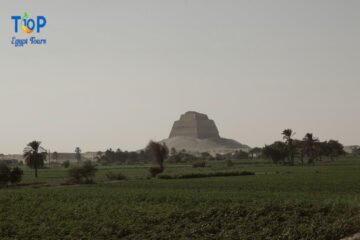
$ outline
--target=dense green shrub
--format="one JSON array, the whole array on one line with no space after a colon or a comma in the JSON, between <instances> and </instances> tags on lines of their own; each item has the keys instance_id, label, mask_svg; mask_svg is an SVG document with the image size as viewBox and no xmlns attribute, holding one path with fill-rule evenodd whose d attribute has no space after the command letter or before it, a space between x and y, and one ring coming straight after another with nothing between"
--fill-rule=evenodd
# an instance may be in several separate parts
<instances>
[{"instance_id":1,"label":"dense green shrub","mask_svg":"<svg viewBox=\"0 0 360 240\"><path fill-rule=\"evenodd\" d=\"M67 160L63 162L62 165L64 168L69 168L70 164L70 162L71 161Z\"/></svg>"},{"instance_id":2,"label":"dense green shrub","mask_svg":"<svg viewBox=\"0 0 360 240\"><path fill-rule=\"evenodd\" d=\"M107 175L106 176L108 180L126 180L127 178L124 174L120 173L117 173L109 172L105 174Z\"/></svg>"},{"instance_id":3,"label":"dense green shrub","mask_svg":"<svg viewBox=\"0 0 360 240\"><path fill-rule=\"evenodd\" d=\"M197 162L193 163L193 167L196 168L201 167L205 167L206 166L206 162L204 161L195 161Z\"/></svg>"},{"instance_id":4,"label":"dense green shrub","mask_svg":"<svg viewBox=\"0 0 360 240\"><path fill-rule=\"evenodd\" d=\"M0 187L8 185L8 183L15 184L19 183L20 182L22 178L23 172L20 168L16 167L12 169L7 166L6 164L2 163L0 165Z\"/></svg>"},{"instance_id":5,"label":"dense green shrub","mask_svg":"<svg viewBox=\"0 0 360 240\"><path fill-rule=\"evenodd\" d=\"M158 178L163 179L173 179L174 177L174 176L166 174L162 174L158 175Z\"/></svg>"},{"instance_id":6,"label":"dense green shrub","mask_svg":"<svg viewBox=\"0 0 360 240\"><path fill-rule=\"evenodd\" d=\"M7 184L9 181L10 172L10 168L5 164L4 163L0 163L0 187L3 186L7 185Z\"/></svg>"},{"instance_id":7,"label":"dense green shrub","mask_svg":"<svg viewBox=\"0 0 360 240\"><path fill-rule=\"evenodd\" d=\"M227 167L232 167L234 164L234 162L230 160L227 160L226 163Z\"/></svg>"},{"instance_id":8,"label":"dense green shrub","mask_svg":"<svg viewBox=\"0 0 360 240\"><path fill-rule=\"evenodd\" d=\"M21 182L23 173L23 170L17 167L15 167L15 169L14 167L10 173L9 180L11 183L12 184L16 184L20 182Z\"/></svg>"},{"instance_id":9,"label":"dense green shrub","mask_svg":"<svg viewBox=\"0 0 360 240\"><path fill-rule=\"evenodd\" d=\"M96 165L92 164L91 161L87 161L81 166L75 166L69 169L69 173L71 180L72 181L76 183L92 183L94 182L93 179L95 176L95 174L97 171Z\"/></svg>"},{"instance_id":10,"label":"dense green shrub","mask_svg":"<svg viewBox=\"0 0 360 240\"><path fill-rule=\"evenodd\" d=\"M239 171L233 171L231 172L219 172L199 173L192 173L176 175L170 175L162 174L158 176L158 178L163 179L185 179L198 178L213 177L217 177L236 176L244 176L255 175L255 173L254 172L246 171L237 172Z\"/></svg>"},{"instance_id":11,"label":"dense green shrub","mask_svg":"<svg viewBox=\"0 0 360 240\"><path fill-rule=\"evenodd\" d=\"M263 153L262 153L265 158L270 158L275 164L279 163L284 162L286 158L288 155L288 149L285 143L278 141L277 141L270 145L265 145L265 147L263 149Z\"/></svg>"},{"instance_id":12,"label":"dense green shrub","mask_svg":"<svg viewBox=\"0 0 360 240\"><path fill-rule=\"evenodd\" d=\"M168 157L169 153L169 151L165 143L162 143L162 144L158 142L150 141L145 150L151 154L153 158L159 166L154 166L149 168L149 177L156 177L156 176L164 171L164 160Z\"/></svg>"},{"instance_id":13,"label":"dense green shrub","mask_svg":"<svg viewBox=\"0 0 360 240\"><path fill-rule=\"evenodd\" d=\"M136 151L122 151L120 148L115 151L110 148L104 152L98 152L96 158L98 163L104 166L114 164L127 164L144 163L148 162L151 157L150 153L148 151L142 150L138 152Z\"/></svg>"}]
</instances>

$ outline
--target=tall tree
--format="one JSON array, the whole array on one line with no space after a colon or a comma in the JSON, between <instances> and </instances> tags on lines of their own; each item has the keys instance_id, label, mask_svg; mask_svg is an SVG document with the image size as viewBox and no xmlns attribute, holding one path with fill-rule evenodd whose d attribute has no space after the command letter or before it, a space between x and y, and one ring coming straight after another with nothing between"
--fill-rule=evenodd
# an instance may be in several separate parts
<instances>
[{"instance_id":1,"label":"tall tree","mask_svg":"<svg viewBox=\"0 0 360 240\"><path fill-rule=\"evenodd\" d=\"M151 141L150 141L146 148L146 150L150 152L152 155L154 159L159 165L159 167L151 167L149 170L151 177L156 177L156 175L163 172L164 168L163 164L164 160L168 157L169 151L165 143L162 144L157 142Z\"/></svg>"},{"instance_id":2,"label":"tall tree","mask_svg":"<svg viewBox=\"0 0 360 240\"><path fill-rule=\"evenodd\" d=\"M294 165L294 157L295 153L294 153L295 148L294 148L292 136L296 135L295 134L292 130L293 129L285 129L282 133L284 139L286 144L287 144L288 156L288 161L290 165Z\"/></svg>"},{"instance_id":3,"label":"tall tree","mask_svg":"<svg viewBox=\"0 0 360 240\"><path fill-rule=\"evenodd\" d=\"M258 147L255 147L253 148L249 151L250 157L251 155L251 159L258 158L261 156L263 149Z\"/></svg>"},{"instance_id":4,"label":"tall tree","mask_svg":"<svg viewBox=\"0 0 360 240\"><path fill-rule=\"evenodd\" d=\"M25 161L27 165L35 170L35 178L39 177L38 176L38 168L39 168L43 167L44 163L45 158L46 160L46 155L40 145L41 145L41 142L37 141L32 141L24 148L23 155Z\"/></svg>"},{"instance_id":5,"label":"tall tree","mask_svg":"<svg viewBox=\"0 0 360 240\"><path fill-rule=\"evenodd\" d=\"M336 159L339 155L343 155L345 154L344 147L339 141L330 139L327 143L327 144L329 151L329 155L331 159L332 160Z\"/></svg>"},{"instance_id":6,"label":"tall tree","mask_svg":"<svg viewBox=\"0 0 360 240\"><path fill-rule=\"evenodd\" d=\"M309 164L313 164L315 160L316 156L316 143L320 142L319 141L318 139L314 137L312 133L307 133L304 138L303 137L305 151L308 157L308 162Z\"/></svg>"},{"instance_id":7,"label":"tall tree","mask_svg":"<svg viewBox=\"0 0 360 240\"><path fill-rule=\"evenodd\" d=\"M76 159L79 164L80 162L82 157L81 156L81 149L78 147L76 147L75 152L75 159Z\"/></svg>"},{"instance_id":8,"label":"tall tree","mask_svg":"<svg viewBox=\"0 0 360 240\"><path fill-rule=\"evenodd\" d=\"M265 146L262 150L262 155L266 158L271 158L272 160L275 164L282 163L283 163L286 158L287 154L287 145L284 143L280 141L277 141L270 145L265 145Z\"/></svg>"}]
</instances>

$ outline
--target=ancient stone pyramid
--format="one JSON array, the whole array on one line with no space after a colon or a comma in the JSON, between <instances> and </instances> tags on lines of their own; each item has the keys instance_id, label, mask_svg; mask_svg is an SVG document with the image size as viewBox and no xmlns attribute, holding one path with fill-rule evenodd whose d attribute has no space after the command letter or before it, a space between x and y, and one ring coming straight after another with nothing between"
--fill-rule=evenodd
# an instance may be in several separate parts
<instances>
[{"instance_id":1,"label":"ancient stone pyramid","mask_svg":"<svg viewBox=\"0 0 360 240\"><path fill-rule=\"evenodd\" d=\"M192 137L200 139L211 138L220 138L218 130L213 120L210 120L207 115L192 111L185 112L187 113L181 115L180 120L174 122L169 138L180 136Z\"/></svg>"},{"instance_id":2,"label":"ancient stone pyramid","mask_svg":"<svg viewBox=\"0 0 360 240\"><path fill-rule=\"evenodd\" d=\"M244 145L232 139L222 138L220 137L219 132L216 126L214 121L210 119L204 114L192 111L190 111L181 115L180 119L174 122L173 126L170 133L169 138L160 141L164 143L170 148L174 148L177 150L184 150L195 153L208 152L212 154L221 153L232 152L236 150L240 150L249 151L250 148L246 145Z\"/></svg>"}]
</instances>

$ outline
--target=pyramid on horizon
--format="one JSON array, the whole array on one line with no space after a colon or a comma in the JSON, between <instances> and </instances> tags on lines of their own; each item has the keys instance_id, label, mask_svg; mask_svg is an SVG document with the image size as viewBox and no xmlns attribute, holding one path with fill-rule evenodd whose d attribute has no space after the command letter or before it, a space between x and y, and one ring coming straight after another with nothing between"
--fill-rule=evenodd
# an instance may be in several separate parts
<instances>
[{"instance_id":1,"label":"pyramid on horizon","mask_svg":"<svg viewBox=\"0 0 360 240\"><path fill-rule=\"evenodd\" d=\"M180 119L174 122L173 126L170 133L169 138L161 141L166 143L169 148L174 148L177 150L181 150L185 149L187 151L196 153L207 152L211 153L211 154L232 152L237 150L248 151L250 150L250 147L242 144L234 140L220 137L220 135L215 123L213 120L209 119L207 115L193 111L188 111L180 116Z\"/></svg>"},{"instance_id":2,"label":"pyramid on horizon","mask_svg":"<svg viewBox=\"0 0 360 240\"><path fill-rule=\"evenodd\" d=\"M180 136L194 137L199 139L212 138L220 138L219 133L214 121L209 119L207 115L199 113L193 111L189 111L181 115L180 120L174 122L169 138Z\"/></svg>"}]
</instances>

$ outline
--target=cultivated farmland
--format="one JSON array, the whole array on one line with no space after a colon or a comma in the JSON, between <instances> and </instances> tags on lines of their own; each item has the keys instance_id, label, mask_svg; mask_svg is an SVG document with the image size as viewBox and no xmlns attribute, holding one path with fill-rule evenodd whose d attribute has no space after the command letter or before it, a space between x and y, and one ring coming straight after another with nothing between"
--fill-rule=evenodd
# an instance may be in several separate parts
<instances>
[{"instance_id":1,"label":"cultivated farmland","mask_svg":"<svg viewBox=\"0 0 360 240\"><path fill-rule=\"evenodd\" d=\"M127 165L99 166L95 180L97 184L81 185L64 185L68 178L68 170L59 166L52 166L48 169L39 169L39 179L33 178L33 170L24 167L23 185L0 189L0 235L2 239L158 239L339 239L360 231L360 158L344 157L335 161L325 161L314 166L279 166L260 160L234 161L233 167L227 167L225 161L209 161L206 168L194 168L189 164L166 164L163 175L176 176L187 174L199 174L233 172L254 172L256 175L232 176L218 176L180 179L147 179L149 165ZM120 173L126 176L128 180L110 181L105 177L107 172Z\"/></svg>"}]
</instances>

